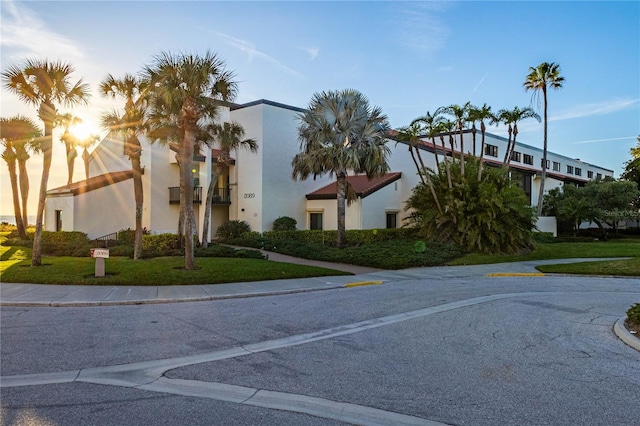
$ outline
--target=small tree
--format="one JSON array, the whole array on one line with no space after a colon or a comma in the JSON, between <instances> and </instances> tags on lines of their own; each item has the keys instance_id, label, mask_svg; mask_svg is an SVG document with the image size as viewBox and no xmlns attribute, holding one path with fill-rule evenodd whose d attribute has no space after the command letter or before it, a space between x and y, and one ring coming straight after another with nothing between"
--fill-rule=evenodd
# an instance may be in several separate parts
<instances>
[{"instance_id":1,"label":"small tree","mask_svg":"<svg viewBox=\"0 0 640 426\"><path fill-rule=\"evenodd\" d=\"M283 231L296 230L297 220L293 218L284 216L276 219L273 223L273 231Z\"/></svg>"}]
</instances>

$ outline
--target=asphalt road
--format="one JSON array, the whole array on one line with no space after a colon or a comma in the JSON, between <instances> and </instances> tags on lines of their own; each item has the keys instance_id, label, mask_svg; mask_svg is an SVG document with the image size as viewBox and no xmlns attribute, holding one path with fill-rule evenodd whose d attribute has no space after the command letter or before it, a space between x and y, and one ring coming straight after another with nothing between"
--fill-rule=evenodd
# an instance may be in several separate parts
<instances>
[{"instance_id":1,"label":"asphalt road","mask_svg":"<svg viewBox=\"0 0 640 426\"><path fill-rule=\"evenodd\" d=\"M621 342L612 331L613 325L633 303L640 302L640 280L619 278L539 277L488 277L459 270L434 276L429 269L412 270L377 285L298 294L190 303L65 308L1 307L1 420L3 425L185 425L321 425L342 424L557 425L640 425L640 352Z\"/></svg>"}]
</instances>

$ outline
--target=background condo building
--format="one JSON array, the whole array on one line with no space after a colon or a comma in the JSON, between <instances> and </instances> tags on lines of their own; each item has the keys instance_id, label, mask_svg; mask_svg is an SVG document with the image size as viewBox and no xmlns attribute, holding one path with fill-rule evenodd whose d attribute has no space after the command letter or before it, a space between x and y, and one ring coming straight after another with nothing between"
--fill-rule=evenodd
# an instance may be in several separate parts
<instances>
[{"instance_id":1,"label":"background condo building","mask_svg":"<svg viewBox=\"0 0 640 426\"><path fill-rule=\"evenodd\" d=\"M255 139L258 145L258 152L239 150L231 153L232 159L224 167L215 184L209 239L214 238L217 227L228 220L246 221L253 231L263 232L272 229L273 221L282 215L297 219L299 229L319 229L332 230L337 228L336 187L335 180L326 176L300 181L293 180L291 160L299 150L298 131L300 108L265 100L258 101L227 107L219 117L219 121L237 121L245 130L245 137ZM107 135L91 154L88 179L48 190L45 214L45 229L49 231L83 231L93 239L135 226L135 209L131 167L121 136ZM359 197L346 209L346 229L364 229L400 227L407 216L404 205L419 179L406 144L389 138L391 153L389 158L390 172L381 178L370 180L363 176L352 176L348 179ZM167 146L141 139L144 193L143 226L152 233L177 233L179 213L179 172L174 152ZM613 175L613 171L548 151L546 191L566 183L583 184L590 180ZM517 141L510 164L511 176L523 189L533 205L537 204L542 166L542 150ZM202 145L196 151L193 168L194 186L194 208L198 230L202 229L207 191L220 150ZM508 142L506 138L487 133L485 137L484 160L487 165L501 165ZM434 149L440 157L450 149L442 150L437 136L435 145L425 136L420 146L426 165L435 169ZM481 138L477 131L474 145L472 132L466 129L463 134L465 152L479 154ZM460 134L454 136L454 151L459 148Z\"/></svg>"}]
</instances>

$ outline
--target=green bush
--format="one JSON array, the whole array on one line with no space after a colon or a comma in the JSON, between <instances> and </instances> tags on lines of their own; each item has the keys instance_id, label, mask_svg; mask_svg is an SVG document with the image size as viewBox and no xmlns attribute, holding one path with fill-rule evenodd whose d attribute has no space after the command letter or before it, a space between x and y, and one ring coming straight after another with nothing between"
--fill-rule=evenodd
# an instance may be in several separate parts
<instances>
[{"instance_id":1,"label":"green bush","mask_svg":"<svg viewBox=\"0 0 640 426\"><path fill-rule=\"evenodd\" d=\"M417 234L414 229L406 228L395 228L391 229L355 230L346 230L347 246L356 246L369 243L383 241L392 241L398 239L414 238ZM300 230L298 231L267 231L262 234L263 238L281 240L281 239L292 240L308 243L330 246L335 246L337 239L337 231L333 230Z\"/></svg>"},{"instance_id":2,"label":"green bush","mask_svg":"<svg viewBox=\"0 0 640 426\"><path fill-rule=\"evenodd\" d=\"M239 258L246 258L263 259L265 258L260 251L256 250L239 249L235 249L231 247L213 244L205 248L197 248L195 251L195 257L216 257Z\"/></svg>"},{"instance_id":3,"label":"green bush","mask_svg":"<svg viewBox=\"0 0 640 426\"><path fill-rule=\"evenodd\" d=\"M297 220L293 218L284 216L276 219L273 223L273 231L283 231L296 230Z\"/></svg>"},{"instance_id":4,"label":"green bush","mask_svg":"<svg viewBox=\"0 0 640 426\"><path fill-rule=\"evenodd\" d=\"M182 246L182 238L176 234L162 233L164 234L144 235L142 240L143 256L144 258L159 256L178 256L183 253Z\"/></svg>"},{"instance_id":5,"label":"green bush","mask_svg":"<svg viewBox=\"0 0 640 426\"><path fill-rule=\"evenodd\" d=\"M640 326L640 303L636 303L626 312L629 322L635 325Z\"/></svg>"},{"instance_id":6,"label":"green bush","mask_svg":"<svg viewBox=\"0 0 640 426\"><path fill-rule=\"evenodd\" d=\"M249 224L244 221L231 220L224 223L217 229L216 236L224 239L235 238L239 237L244 233L251 231Z\"/></svg>"},{"instance_id":7,"label":"green bush","mask_svg":"<svg viewBox=\"0 0 640 426\"><path fill-rule=\"evenodd\" d=\"M133 245L135 241L135 229L128 228L118 231L117 236L117 240L116 244L122 244L126 245L129 244ZM150 231L143 227L142 234L145 235L150 235Z\"/></svg>"}]
</instances>

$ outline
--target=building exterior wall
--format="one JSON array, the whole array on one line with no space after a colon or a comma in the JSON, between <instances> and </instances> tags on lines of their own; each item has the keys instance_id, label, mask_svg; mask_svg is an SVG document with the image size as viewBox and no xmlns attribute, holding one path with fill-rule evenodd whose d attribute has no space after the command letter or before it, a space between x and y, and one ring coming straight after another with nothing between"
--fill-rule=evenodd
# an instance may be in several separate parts
<instances>
[{"instance_id":1,"label":"building exterior wall","mask_svg":"<svg viewBox=\"0 0 640 426\"><path fill-rule=\"evenodd\" d=\"M245 138L254 138L258 144L258 153L242 150L232 153L235 163L229 167L231 206L213 205L210 233L213 237L218 226L228 219L246 221L253 231L263 232L272 229L273 221L282 215L297 219L299 229L309 229L309 211L323 212L323 229L337 229L336 200L307 200L305 196L335 181L335 177L321 176L301 181L293 181L291 162L300 149L297 130L301 109L264 100L247 104L222 109L220 119L237 121L245 130ZM55 210L63 210L63 229L85 231L93 238L133 226L135 205L132 180L122 182L76 196L72 203L68 196L50 196L47 201L45 229L55 230ZM389 140L388 146L392 152L388 159L391 172L402 172L401 178L347 207L346 229L368 229L386 227L386 212L397 212L397 226L401 226L408 213L404 211L405 203L420 180L406 145ZM174 152L165 146L150 143L141 137L144 195L143 226L154 233L177 232L179 205L169 203L169 187L179 187L179 171ZM548 152L548 176L545 185L546 192L567 182L584 183L597 177L614 176L612 171L555 153ZM131 169L129 157L124 155L122 137L110 136L102 141L93 151L89 169L91 176ZM539 190L542 150L519 142L515 149L519 156L510 163L523 177L531 180L531 205L536 205ZM194 162L195 175L201 182L203 204L194 206L199 231L204 218L204 204L212 168L211 149L203 148L200 153L205 157L205 162ZM502 163L508 139L486 133L485 144L496 148L484 158L496 165ZM427 168L436 169L434 154L424 147L420 153ZM465 151L473 152L472 134L468 130L464 134ZM481 138L479 131L476 136L476 153L480 154ZM525 164L525 156L530 156L529 164Z\"/></svg>"}]
</instances>

